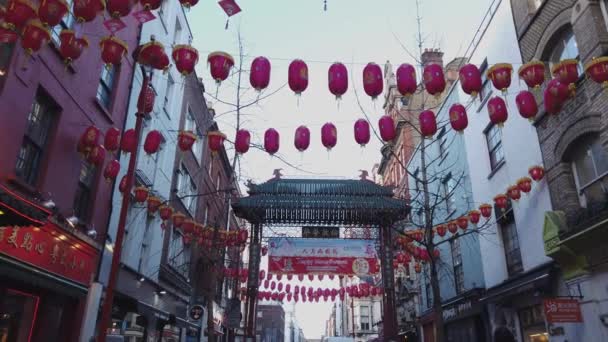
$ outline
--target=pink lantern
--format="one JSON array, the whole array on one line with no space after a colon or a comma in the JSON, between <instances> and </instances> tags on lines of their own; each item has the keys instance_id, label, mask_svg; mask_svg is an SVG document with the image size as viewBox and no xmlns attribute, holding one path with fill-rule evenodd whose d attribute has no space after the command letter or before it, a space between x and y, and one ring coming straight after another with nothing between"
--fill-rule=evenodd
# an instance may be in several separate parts
<instances>
[{"instance_id":1,"label":"pink lantern","mask_svg":"<svg viewBox=\"0 0 608 342\"><path fill-rule=\"evenodd\" d=\"M397 88L400 94L404 96L408 97L412 95L416 92L417 88L416 71L412 65L408 64L401 64L398 68L396 72L396 76Z\"/></svg>"},{"instance_id":2,"label":"pink lantern","mask_svg":"<svg viewBox=\"0 0 608 342\"><path fill-rule=\"evenodd\" d=\"M450 124L453 129L458 132L462 132L468 125L468 119L466 109L463 105L456 103L451 106L449 110Z\"/></svg>"},{"instance_id":3,"label":"pink lantern","mask_svg":"<svg viewBox=\"0 0 608 342\"><path fill-rule=\"evenodd\" d=\"M335 99L340 99L343 94L345 94L348 88L348 73L346 68L343 63L336 62L329 67L328 74L328 83L330 92L337 98Z\"/></svg>"},{"instance_id":4,"label":"pink lantern","mask_svg":"<svg viewBox=\"0 0 608 342\"><path fill-rule=\"evenodd\" d=\"M291 90L298 95L305 91L308 85L308 68L305 62L301 60L297 59L290 63L288 71L288 83Z\"/></svg>"},{"instance_id":5,"label":"pink lantern","mask_svg":"<svg viewBox=\"0 0 608 342\"><path fill-rule=\"evenodd\" d=\"M370 127L368 122L364 119L359 119L355 122L354 127L354 132L355 140L359 145L364 146L370 141Z\"/></svg>"},{"instance_id":6,"label":"pink lantern","mask_svg":"<svg viewBox=\"0 0 608 342\"><path fill-rule=\"evenodd\" d=\"M482 84L481 73L476 65L468 64L459 69L459 77L462 89L465 93L475 98L482 88Z\"/></svg>"},{"instance_id":7,"label":"pink lantern","mask_svg":"<svg viewBox=\"0 0 608 342\"><path fill-rule=\"evenodd\" d=\"M237 153L243 154L247 152L249 152L248 151L250 147L250 134L248 130L244 129L241 129L237 131L235 141L235 149Z\"/></svg>"},{"instance_id":8,"label":"pink lantern","mask_svg":"<svg viewBox=\"0 0 608 342\"><path fill-rule=\"evenodd\" d=\"M282 282L278 282L277 286L277 290L280 291L284 290L283 289L283 284Z\"/></svg>"},{"instance_id":9,"label":"pink lantern","mask_svg":"<svg viewBox=\"0 0 608 342\"><path fill-rule=\"evenodd\" d=\"M220 83L228 78L231 69L234 65L234 60L230 54L223 52L214 52L209 55L207 60L210 67L210 71L213 78L218 83Z\"/></svg>"},{"instance_id":10,"label":"pink lantern","mask_svg":"<svg viewBox=\"0 0 608 342\"><path fill-rule=\"evenodd\" d=\"M301 152L305 151L309 146L310 142L310 132L308 128L306 126L302 125L297 128L295 133L294 140L294 144L297 150Z\"/></svg>"},{"instance_id":11,"label":"pink lantern","mask_svg":"<svg viewBox=\"0 0 608 342\"><path fill-rule=\"evenodd\" d=\"M334 124L332 123L327 123L322 126L321 133L323 146L330 150L336 145L337 141L337 130Z\"/></svg>"},{"instance_id":12,"label":"pink lantern","mask_svg":"<svg viewBox=\"0 0 608 342\"><path fill-rule=\"evenodd\" d=\"M255 58L252 62L250 73L250 83L252 87L258 91L260 91L268 87L270 79L271 65L268 59L264 57L260 56Z\"/></svg>"},{"instance_id":13,"label":"pink lantern","mask_svg":"<svg viewBox=\"0 0 608 342\"><path fill-rule=\"evenodd\" d=\"M285 287L285 292L290 293L291 291L291 286L290 284L286 284Z\"/></svg>"},{"instance_id":14,"label":"pink lantern","mask_svg":"<svg viewBox=\"0 0 608 342\"><path fill-rule=\"evenodd\" d=\"M382 93L383 89L383 79L381 67L376 64L372 62L366 65L363 71L363 79L364 89L367 95L374 99L378 97Z\"/></svg>"},{"instance_id":15,"label":"pink lantern","mask_svg":"<svg viewBox=\"0 0 608 342\"><path fill-rule=\"evenodd\" d=\"M501 97L495 96L497 97L493 97L489 100L487 105L490 119L491 122L501 127L508 118L508 114L506 105L504 101Z\"/></svg>"},{"instance_id":16,"label":"pink lantern","mask_svg":"<svg viewBox=\"0 0 608 342\"><path fill-rule=\"evenodd\" d=\"M487 78L491 80L495 88L505 93L511 84L511 76L513 69L511 64L507 63L500 63L490 67L486 73Z\"/></svg>"},{"instance_id":17,"label":"pink lantern","mask_svg":"<svg viewBox=\"0 0 608 342\"><path fill-rule=\"evenodd\" d=\"M423 137L430 138L436 133L437 129L437 125L435 115L431 110L427 110L420 112L419 119L420 129Z\"/></svg>"},{"instance_id":18,"label":"pink lantern","mask_svg":"<svg viewBox=\"0 0 608 342\"><path fill-rule=\"evenodd\" d=\"M266 130L264 137L264 145L265 151L271 155L273 155L277 152L278 152L280 144L280 137L278 131L272 128L270 128Z\"/></svg>"},{"instance_id":19,"label":"pink lantern","mask_svg":"<svg viewBox=\"0 0 608 342\"><path fill-rule=\"evenodd\" d=\"M423 81L425 88L430 95L438 96L445 90L446 84L442 67L440 65L433 63L424 66Z\"/></svg>"},{"instance_id":20,"label":"pink lantern","mask_svg":"<svg viewBox=\"0 0 608 342\"><path fill-rule=\"evenodd\" d=\"M396 136L396 129L395 124L393 118L387 115L383 115L379 120L379 124L378 122L381 137L383 141L387 142L393 140Z\"/></svg>"},{"instance_id":21,"label":"pink lantern","mask_svg":"<svg viewBox=\"0 0 608 342\"><path fill-rule=\"evenodd\" d=\"M516 97L516 104L519 112L522 117L531 121L533 121L538 112L538 106L535 97L530 91L524 90L519 93Z\"/></svg>"}]
</instances>

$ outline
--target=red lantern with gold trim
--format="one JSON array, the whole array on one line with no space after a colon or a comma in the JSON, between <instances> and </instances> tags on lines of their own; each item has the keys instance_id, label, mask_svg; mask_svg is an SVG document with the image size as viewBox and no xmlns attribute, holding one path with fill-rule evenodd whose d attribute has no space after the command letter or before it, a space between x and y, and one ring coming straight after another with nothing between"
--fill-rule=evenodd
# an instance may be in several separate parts
<instances>
[{"instance_id":1,"label":"red lantern with gold trim","mask_svg":"<svg viewBox=\"0 0 608 342\"><path fill-rule=\"evenodd\" d=\"M160 8L162 4L163 0L140 0L140 2L144 9L147 10L151 11L152 10L156 10Z\"/></svg>"},{"instance_id":2,"label":"red lantern with gold trim","mask_svg":"<svg viewBox=\"0 0 608 342\"><path fill-rule=\"evenodd\" d=\"M544 177L545 171L543 167L539 165L537 165L529 168L529 174L532 179L537 182L538 182Z\"/></svg>"},{"instance_id":3,"label":"red lantern with gold trim","mask_svg":"<svg viewBox=\"0 0 608 342\"><path fill-rule=\"evenodd\" d=\"M563 105L567 100L569 96L569 91L567 85L563 83L557 79L552 79L547 85L546 89L544 90L543 97L545 109L549 114L556 114L560 112Z\"/></svg>"},{"instance_id":4,"label":"red lantern with gold trim","mask_svg":"<svg viewBox=\"0 0 608 342\"><path fill-rule=\"evenodd\" d=\"M576 92L576 83L579 78L579 61L576 59L565 59L556 64L552 68L552 73L554 77L567 86L570 91L570 96L574 96Z\"/></svg>"},{"instance_id":5,"label":"red lantern with gold trim","mask_svg":"<svg viewBox=\"0 0 608 342\"><path fill-rule=\"evenodd\" d=\"M3 27L13 31L18 31L25 26L27 22L28 22L36 17L36 10L34 6L30 1L26 0L11 0L7 5L3 18L4 23L2 25Z\"/></svg>"},{"instance_id":6,"label":"red lantern with gold trim","mask_svg":"<svg viewBox=\"0 0 608 342\"><path fill-rule=\"evenodd\" d=\"M149 196L147 199L147 209L149 214L153 214L157 212L162 202L160 198L155 196Z\"/></svg>"},{"instance_id":7,"label":"red lantern with gold trim","mask_svg":"<svg viewBox=\"0 0 608 342\"><path fill-rule=\"evenodd\" d=\"M469 220L468 216L462 216L457 219L457 223L460 228L460 229L465 230L467 229L469 222Z\"/></svg>"},{"instance_id":8,"label":"red lantern with gold trim","mask_svg":"<svg viewBox=\"0 0 608 342\"><path fill-rule=\"evenodd\" d=\"M133 153L137 147L137 137L134 129L129 129L124 132L124 133L121 140L120 145L122 151L128 153Z\"/></svg>"},{"instance_id":9,"label":"red lantern with gold trim","mask_svg":"<svg viewBox=\"0 0 608 342\"><path fill-rule=\"evenodd\" d=\"M460 68L459 73L459 78L462 88L465 93L475 98L482 88L482 82L481 73L479 69L475 65L471 64L467 64Z\"/></svg>"},{"instance_id":10,"label":"red lantern with gold trim","mask_svg":"<svg viewBox=\"0 0 608 342\"><path fill-rule=\"evenodd\" d=\"M413 95L416 91L418 86L416 76L416 70L411 64L404 63L399 66L396 71L396 76L397 88L399 92L402 96L409 97Z\"/></svg>"},{"instance_id":11,"label":"red lantern with gold trim","mask_svg":"<svg viewBox=\"0 0 608 342\"><path fill-rule=\"evenodd\" d=\"M452 234L456 234L458 230L458 225L457 221L451 221L447 223L447 227L448 231Z\"/></svg>"},{"instance_id":12,"label":"red lantern with gold trim","mask_svg":"<svg viewBox=\"0 0 608 342\"><path fill-rule=\"evenodd\" d=\"M370 127L368 121L364 119L359 119L355 122L354 127L354 132L355 140L359 145L364 146L370 141Z\"/></svg>"},{"instance_id":13,"label":"red lantern with gold trim","mask_svg":"<svg viewBox=\"0 0 608 342\"><path fill-rule=\"evenodd\" d=\"M177 45L173 47L172 57L175 64L176 68L182 75L186 76L190 74L194 71L195 67L198 62L199 58L199 54L197 50L193 47L189 45Z\"/></svg>"},{"instance_id":14,"label":"red lantern with gold trim","mask_svg":"<svg viewBox=\"0 0 608 342\"><path fill-rule=\"evenodd\" d=\"M521 192L518 186L519 185L512 185L507 188L507 193L508 197L512 200L517 201L521 198Z\"/></svg>"},{"instance_id":15,"label":"red lantern with gold trim","mask_svg":"<svg viewBox=\"0 0 608 342\"><path fill-rule=\"evenodd\" d=\"M248 130L244 129L241 129L236 132L235 145L235 151L240 154L242 154L247 153L250 147L250 134Z\"/></svg>"},{"instance_id":16,"label":"red lantern with gold trim","mask_svg":"<svg viewBox=\"0 0 608 342\"><path fill-rule=\"evenodd\" d=\"M608 88L608 56L604 56L600 57L595 57L589 62L585 66L585 72L588 78L601 85L604 89Z\"/></svg>"},{"instance_id":17,"label":"red lantern with gold trim","mask_svg":"<svg viewBox=\"0 0 608 342\"><path fill-rule=\"evenodd\" d=\"M208 143L208 145L212 153L217 153L223 148L223 144L226 137L225 134L224 134L219 131L211 131L207 133Z\"/></svg>"},{"instance_id":18,"label":"red lantern with gold trim","mask_svg":"<svg viewBox=\"0 0 608 342\"><path fill-rule=\"evenodd\" d=\"M432 63L425 66L423 76L423 81L426 91L430 94L435 96L439 96L445 90L446 84L442 66Z\"/></svg>"},{"instance_id":19,"label":"red lantern with gold trim","mask_svg":"<svg viewBox=\"0 0 608 342\"><path fill-rule=\"evenodd\" d=\"M471 223L475 225L480 221L480 218L481 214L479 210L472 210L468 213L468 217Z\"/></svg>"},{"instance_id":20,"label":"red lantern with gold trim","mask_svg":"<svg viewBox=\"0 0 608 342\"><path fill-rule=\"evenodd\" d=\"M134 194L134 198L135 202L139 203L143 203L148 197L149 193L149 189L147 187L141 186L137 186L139 187L134 188L133 192Z\"/></svg>"},{"instance_id":21,"label":"red lantern with gold trim","mask_svg":"<svg viewBox=\"0 0 608 342\"><path fill-rule=\"evenodd\" d=\"M160 148L161 144L163 140L162 134L158 131L156 130L151 130L147 135L144 142L144 150L148 155L156 153Z\"/></svg>"},{"instance_id":22,"label":"red lantern with gold trim","mask_svg":"<svg viewBox=\"0 0 608 342\"><path fill-rule=\"evenodd\" d=\"M515 99L518 110L521 116L526 119L533 121L536 116L538 112L538 106L535 97L530 91L524 90L517 95Z\"/></svg>"},{"instance_id":23,"label":"red lantern with gold trim","mask_svg":"<svg viewBox=\"0 0 608 342\"><path fill-rule=\"evenodd\" d=\"M337 141L337 130L334 124L332 123L327 123L322 126L321 131L321 138L323 146L329 150L331 150L336 145Z\"/></svg>"},{"instance_id":24,"label":"red lantern with gold trim","mask_svg":"<svg viewBox=\"0 0 608 342\"><path fill-rule=\"evenodd\" d=\"M121 64L123 56L127 53L128 49L127 43L118 38L114 36L107 36L109 37L102 38L100 42L101 53L101 57L107 68L111 68L112 66L116 66Z\"/></svg>"},{"instance_id":25,"label":"red lantern with gold trim","mask_svg":"<svg viewBox=\"0 0 608 342\"><path fill-rule=\"evenodd\" d=\"M38 8L38 16L43 25L49 27L53 27L59 24L64 16L68 13L69 9L68 3L64 0L42 0Z\"/></svg>"},{"instance_id":26,"label":"red lantern with gold trim","mask_svg":"<svg viewBox=\"0 0 608 342\"><path fill-rule=\"evenodd\" d=\"M33 20L27 23L23 31L21 39L21 45L25 52L28 56L39 51L42 47L50 41L51 37L49 29L42 24L39 20Z\"/></svg>"},{"instance_id":27,"label":"red lantern with gold trim","mask_svg":"<svg viewBox=\"0 0 608 342\"><path fill-rule=\"evenodd\" d=\"M431 138L436 133L437 129L437 124L435 116L433 112L429 110L424 110L419 115L419 120L420 130L423 137L427 138Z\"/></svg>"},{"instance_id":28,"label":"red lantern with gold trim","mask_svg":"<svg viewBox=\"0 0 608 342\"><path fill-rule=\"evenodd\" d=\"M452 128L453 129L458 132L461 133L467 128L468 124L468 119L466 109L464 106L458 103L455 103L450 107L449 112L450 123Z\"/></svg>"},{"instance_id":29,"label":"red lantern with gold trim","mask_svg":"<svg viewBox=\"0 0 608 342\"><path fill-rule=\"evenodd\" d=\"M486 74L488 79L490 79L495 88L505 93L508 89L511 84L511 77L513 69L511 64L507 63L500 63L496 64L489 68Z\"/></svg>"},{"instance_id":30,"label":"red lantern with gold trim","mask_svg":"<svg viewBox=\"0 0 608 342\"><path fill-rule=\"evenodd\" d=\"M171 217L173 213L173 209L171 206L167 205L161 205L159 208L159 216L163 221L167 221L172 218Z\"/></svg>"},{"instance_id":31,"label":"red lantern with gold trim","mask_svg":"<svg viewBox=\"0 0 608 342\"><path fill-rule=\"evenodd\" d=\"M117 160L113 160L106 164L106 165L104 169L104 177L106 181L111 182L115 180L120 170L120 164Z\"/></svg>"},{"instance_id":32,"label":"red lantern with gold trim","mask_svg":"<svg viewBox=\"0 0 608 342\"><path fill-rule=\"evenodd\" d=\"M124 17L128 15L131 11L136 2L137 1L131 0L106 0L106 6L107 10L111 17L116 18Z\"/></svg>"},{"instance_id":33,"label":"red lantern with gold trim","mask_svg":"<svg viewBox=\"0 0 608 342\"><path fill-rule=\"evenodd\" d=\"M250 73L250 83L252 87L258 91L260 91L268 87L270 81L271 65L269 60L263 56L259 56L252 61Z\"/></svg>"},{"instance_id":34,"label":"red lantern with gold trim","mask_svg":"<svg viewBox=\"0 0 608 342\"><path fill-rule=\"evenodd\" d=\"M379 65L372 62L366 65L363 70L363 80L364 90L366 94L374 99L378 97L382 93L383 89L383 81L382 70Z\"/></svg>"},{"instance_id":35,"label":"red lantern with gold trim","mask_svg":"<svg viewBox=\"0 0 608 342\"><path fill-rule=\"evenodd\" d=\"M337 62L332 64L328 70L328 86L330 91L336 98L338 100L345 94L348 88L348 72L346 68L342 63Z\"/></svg>"},{"instance_id":36,"label":"red lantern with gold trim","mask_svg":"<svg viewBox=\"0 0 608 342\"><path fill-rule=\"evenodd\" d=\"M435 229L437 233L440 237L444 237L445 236L447 231L447 227L444 225L438 225Z\"/></svg>"},{"instance_id":37,"label":"red lantern with gold trim","mask_svg":"<svg viewBox=\"0 0 608 342\"><path fill-rule=\"evenodd\" d=\"M182 232L185 234L191 234L194 232L196 223L194 220L190 219L185 219L182 224L181 227Z\"/></svg>"},{"instance_id":38,"label":"red lantern with gold trim","mask_svg":"<svg viewBox=\"0 0 608 342\"><path fill-rule=\"evenodd\" d=\"M508 199L507 195L503 194L499 194L494 197L494 202L496 207L502 210L504 210L507 208L508 204Z\"/></svg>"},{"instance_id":39,"label":"red lantern with gold trim","mask_svg":"<svg viewBox=\"0 0 608 342\"><path fill-rule=\"evenodd\" d=\"M297 128L295 132L294 141L294 145L297 150L301 152L305 151L309 147L310 143L310 131L307 126L302 125Z\"/></svg>"},{"instance_id":40,"label":"red lantern with gold trim","mask_svg":"<svg viewBox=\"0 0 608 342\"><path fill-rule=\"evenodd\" d=\"M485 203L481 205L480 205L479 209L481 213L482 216L487 219L491 217L492 213L492 207L490 204L486 203Z\"/></svg>"},{"instance_id":41,"label":"red lantern with gold trim","mask_svg":"<svg viewBox=\"0 0 608 342\"><path fill-rule=\"evenodd\" d=\"M99 167L104 164L106 152L105 148L101 145L97 145L93 147L92 147L88 154L87 155L87 162L88 162L93 165Z\"/></svg>"},{"instance_id":42,"label":"red lantern with gold trim","mask_svg":"<svg viewBox=\"0 0 608 342\"><path fill-rule=\"evenodd\" d=\"M387 142L393 140L396 136L396 130L395 123L392 117L387 115L383 115L379 120L378 124L381 137L383 141Z\"/></svg>"},{"instance_id":43,"label":"red lantern with gold trim","mask_svg":"<svg viewBox=\"0 0 608 342\"><path fill-rule=\"evenodd\" d=\"M173 227L178 228L182 227L182 226L186 219L186 215L178 211L179 212L175 212L171 215L172 223Z\"/></svg>"},{"instance_id":44,"label":"red lantern with gold trim","mask_svg":"<svg viewBox=\"0 0 608 342\"><path fill-rule=\"evenodd\" d=\"M165 70L168 66L168 57L165 51L163 44L157 41L153 40L138 47L137 58L137 62L142 65L151 67L151 68L159 70Z\"/></svg>"},{"instance_id":45,"label":"red lantern with gold trim","mask_svg":"<svg viewBox=\"0 0 608 342\"><path fill-rule=\"evenodd\" d=\"M109 152L113 152L119 149L120 145L120 133L121 133L119 129L115 127L111 127L106 131L104 139L104 146Z\"/></svg>"},{"instance_id":46,"label":"red lantern with gold trim","mask_svg":"<svg viewBox=\"0 0 608 342\"><path fill-rule=\"evenodd\" d=\"M80 38L76 38L74 31L70 30L62 30L60 34L60 44L59 51L66 65L69 65L80 57L84 49L89 46L88 40L84 37Z\"/></svg>"},{"instance_id":47,"label":"red lantern with gold trim","mask_svg":"<svg viewBox=\"0 0 608 342\"><path fill-rule=\"evenodd\" d=\"M213 78L218 84L227 79L229 75L231 69L234 65L234 60L230 54L223 52L213 52L208 55L207 61L209 65L211 74Z\"/></svg>"},{"instance_id":48,"label":"red lantern with gold trim","mask_svg":"<svg viewBox=\"0 0 608 342\"><path fill-rule=\"evenodd\" d=\"M299 95L307 89L308 85L308 68L305 62L299 59L296 59L291 62L288 69L288 84L291 90L297 95Z\"/></svg>"},{"instance_id":49,"label":"red lantern with gold trim","mask_svg":"<svg viewBox=\"0 0 608 342\"><path fill-rule=\"evenodd\" d=\"M77 21L80 23L93 21L105 8L105 0L73 0L73 14Z\"/></svg>"},{"instance_id":50,"label":"red lantern with gold trim","mask_svg":"<svg viewBox=\"0 0 608 342\"><path fill-rule=\"evenodd\" d=\"M490 121L500 127L502 127L504 123L508 117L507 107L505 101L501 97L495 96L489 100L487 105Z\"/></svg>"},{"instance_id":51,"label":"red lantern with gold trim","mask_svg":"<svg viewBox=\"0 0 608 342\"><path fill-rule=\"evenodd\" d=\"M543 62L534 60L524 64L519 68L518 73L520 79L523 79L526 84L529 88L539 89L542 84L545 80L545 66Z\"/></svg>"},{"instance_id":52,"label":"red lantern with gold trim","mask_svg":"<svg viewBox=\"0 0 608 342\"><path fill-rule=\"evenodd\" d=\"M277 152L278 152L280 145L280 137L279 132L272 128L270 128L265 131L264 138L264 147L265 151L271 155L273 155Z\"/></svg>"},{"instance_id":53,"label":"red lantern with gold trim","mask_svg":"<svg viewBox=\"0 0 608 342\"><path fill-rule=\"evenodd\" d=\"M197 139L196 135L191 131L187 131L183 130L178 133L178 146L180 150L185 152L190 150Z\"/></svg>"},{"instance_id":54,"label":"red lantern with gold trim","mask_svg":"<svg viewBox=\"0 0 608 342\"><path fill-rule=\"evenodd\" d=\"M517 185L521 192L528 193L531 191L532 183L532 179L528 177L522 177L517 181Z\"/></svg>"}]
</instances>

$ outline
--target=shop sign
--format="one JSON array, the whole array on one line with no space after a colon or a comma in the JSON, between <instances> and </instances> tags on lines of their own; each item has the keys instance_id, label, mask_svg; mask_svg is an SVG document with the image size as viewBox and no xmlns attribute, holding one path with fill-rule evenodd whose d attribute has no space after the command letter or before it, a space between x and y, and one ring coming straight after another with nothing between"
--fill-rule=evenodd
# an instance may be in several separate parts
<instances>
[{"instance_id":1,"label":"shop sign","mask_svg":"<svg viewBox=\"0 0 608 342\"><path fill-rule=\"evenodd\" d=\"M302 227L302 238L339 238L339 227Z\"/></svg>"},{"instance_id":2,"label":"shop sign","mask_svg":"<svg viewBox=\"0 0 608 342\"><path fill-rule=\"evenodd\" d=\"M544 299L544 306L545 316L548 323L578 323L583 322L580 306L580 303L575 299Z\"/></svg>"},{"instance_id":3,"label":"shop sign","mask_svg":"<svg viewBox=\"0 0 608 342\"><path fill-rule=\"evenodd\" d=\"M443 317L444 321L452 320L453 319L462 315L473 308L473 304L470 299L461 303L456 304L447 308L443 310Z\"/></svg>"},{"instance_id":4,"label":"shop sign","mask_svg":"<svg viewBox=\"0 0 608 342\"><path fill-rule=\"evenodd\" d=\"M70 235L51 223L47 223L41 227L29 226L6 226L0 227L0 253L31 265L81 284L87 285L90 281L96 266L97 253L93 247Z\"/></svg>"},{"instance_id":5,"label":"shop sign","mask_svg":"<svg viewBox=\"0 0 608 342\"><path fill-rule=\"evenodd\" d=\"M194 306L190 307L189 314L190 319L194 321L196 321L200 320L204 313L204 309L202 305L192 305Z\"/></svg>"}]
</instances>

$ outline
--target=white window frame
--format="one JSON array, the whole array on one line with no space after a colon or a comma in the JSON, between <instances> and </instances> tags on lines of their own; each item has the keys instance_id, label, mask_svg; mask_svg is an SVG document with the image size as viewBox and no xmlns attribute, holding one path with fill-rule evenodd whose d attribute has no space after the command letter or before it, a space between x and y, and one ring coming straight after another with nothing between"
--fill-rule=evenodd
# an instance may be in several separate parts
<instances>
[{"instance_id":1,"label":"white window frame","mask_svg":"<svg viewBox=\"0 0 608 342\"><path fill-rule=\"evenodd\" d=\"M607 176L608 176L608 170L601 174L599 174L597 166L596 159L592 152L590 155L596 177L590 181L585 184L581 184L575 160L571 162L571 166L579 200L581 207L586 208L588 204L588 200L584 194L584 190L596 183L599 182ZM590 153L592 144L598 141L594 139L593 143L588 145L584 153ZM604 191L608 192L608 188Z\"/></svg>"}]
</instances>

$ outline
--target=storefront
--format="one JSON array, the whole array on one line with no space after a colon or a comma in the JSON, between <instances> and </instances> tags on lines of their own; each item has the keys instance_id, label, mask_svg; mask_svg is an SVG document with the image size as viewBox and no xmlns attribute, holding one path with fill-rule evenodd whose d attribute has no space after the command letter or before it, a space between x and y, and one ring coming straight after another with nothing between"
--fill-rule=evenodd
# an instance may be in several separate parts
<instances>
[{"instance_id":1,"label":"storefront","mask_svg":"<svg viewBox=\"0 0 608 342\"><path fill-rule=\"evenodd\" d=\"M443 315L446 333L447 342L478 342L485 341L486 332L482 318L483 305L479 302L483 289L473 289L462 294L452 300L451 302L444 304Z\"/></svg>"}]
</instances>

